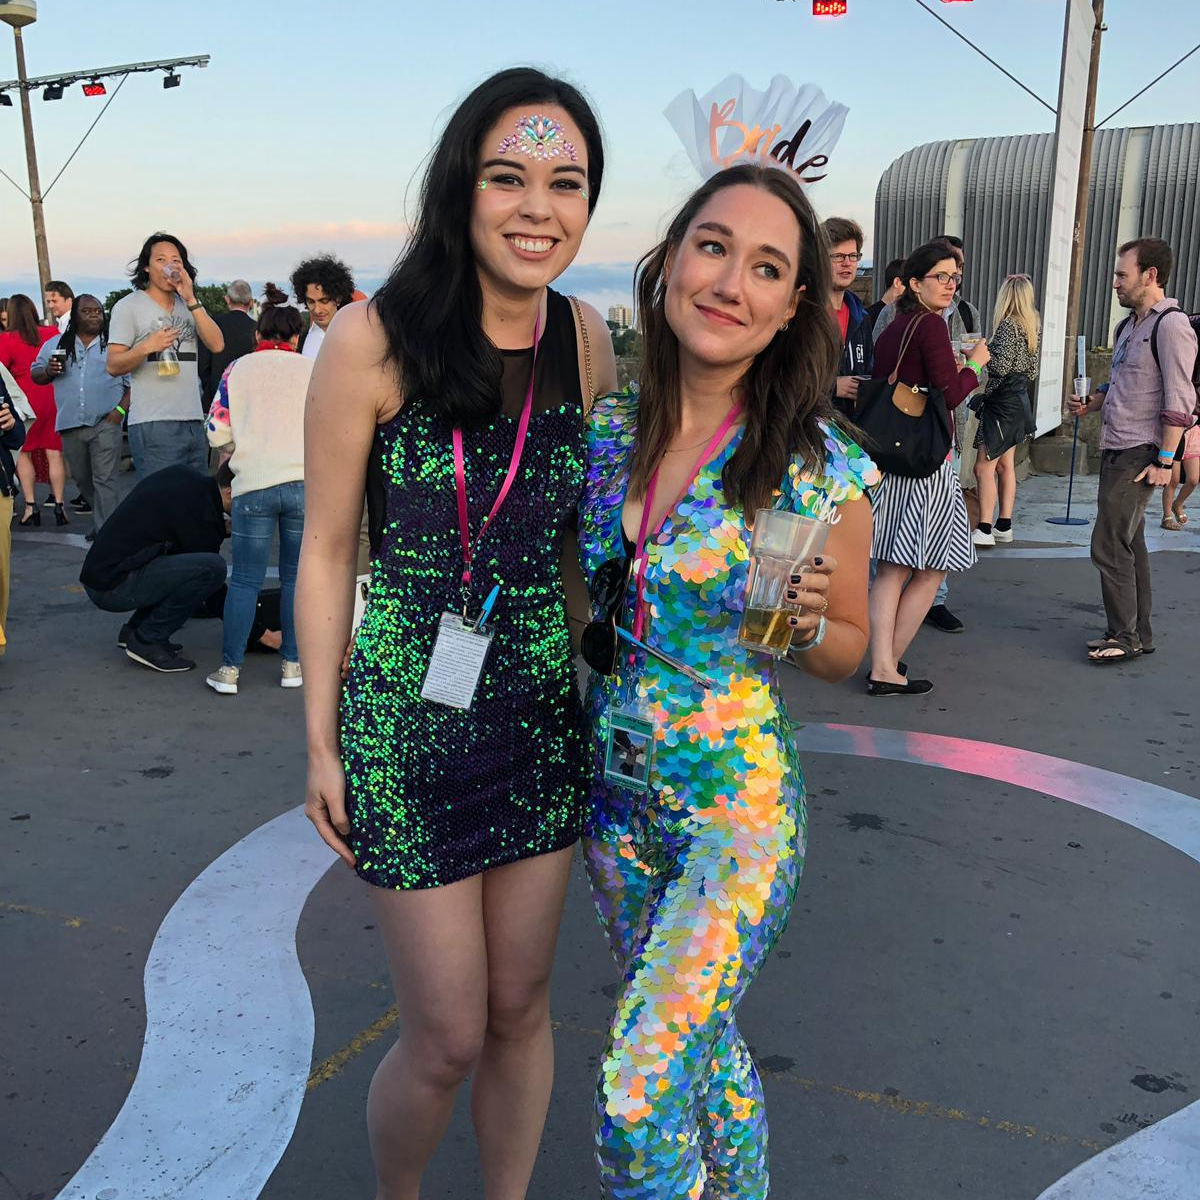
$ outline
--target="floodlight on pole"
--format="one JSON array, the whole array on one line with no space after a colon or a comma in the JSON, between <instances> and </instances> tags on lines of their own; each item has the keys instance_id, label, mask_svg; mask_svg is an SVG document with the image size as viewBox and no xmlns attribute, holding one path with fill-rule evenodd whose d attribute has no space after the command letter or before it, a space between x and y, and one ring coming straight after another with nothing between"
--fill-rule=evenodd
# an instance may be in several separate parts
<instances>
[{"instance_id":1,"label":"floodlight on pole","mask_svg":"<svg viewBox=\"0 0 1200 1200\"><path fill-rule=\"evenodd\" d=\"M0 21L13 27L18 71L17 79L0 81L0 106L9 107L13 104L9 91L17 91L21 104L29 183L28 192L2 169L0 174L26 196L31 205L39 276L43 295L51 274L44 219L44 199L65 171L131 75L161 71L166 72L164 87L176 87L180 85L179 67L208 67L210 57L206 55L140 62L65 72L34 78L27 77L22 30L37 21L37 0L0 0ZM81 82L85 96L107 96L106 102L48 187L43 191L40 182L29 98L32 90L42 87L44 100L62 99L65 89ZM119 81L111 96L101 80L116 77Z\"/></svg>"}]
</instances>

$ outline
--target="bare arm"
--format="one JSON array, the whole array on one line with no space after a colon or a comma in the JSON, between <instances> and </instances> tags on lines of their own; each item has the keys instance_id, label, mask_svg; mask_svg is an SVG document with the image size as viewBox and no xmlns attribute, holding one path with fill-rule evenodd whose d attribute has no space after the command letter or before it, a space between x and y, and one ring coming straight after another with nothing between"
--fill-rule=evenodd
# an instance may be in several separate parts
<instances>
[{"instance_id":1,"label":"bare arm","mask_svg":"<svg viewBox=\"0 0 1200 1200\"><path fill-rule=\"evenodd\" d=\"M132 373L145 362L151 353L158 353L175 344L178 331L172 328L165 328L152 332L132 346L109 342L106 353L106 368L109 375L116 377Z\"/></svg>"},{"instance_id":2,"label":"bare arm","mask_svg":"<svg viewBox=\"0 0 1200 1200\"><path fill-rule=\"evenodd\" d=\"M586 302L578 301L584 327L578 340L580 380L585 412L590 411L592 399L617 390L617 372L611 334L606 323L595 308ZM587 360L589 353L591 364L591 395L589 396ZM588 353L584 352L584 338L581 334L586 334Z\"/></svg>"},{"instance_id":3,"label":"bare arm","mask_svg":"<svg viewBox=\"0 0 1200 1200\"><path fill-rule=\"evenodd\" d=\"M795 628L790 662L815 678L830 682L843 681L856 670L866 651L868 639L868 571L872 534L872 514L869 501L865 496L840 506L841 521L832 528L819 565L806 571L794 594L806 610L791 620ZM802 644L816 635L821 615L820 609L827 600L826 634L820 646L802 653Z\"/></svg>"},{"instance_id":4,"label":"bare arm","mask_svg":"<svg viewBox=\"0 0 1200 1200\"><path fill-rule=\"evenodd\" d=\"M391 368L380 365L387 348L383 332L364 302L343 308L331 325L312 376L305 413L305 523L296 593L297 634L304 670L309 769L306 811L323 838L351 865L354 859L342 836L348 832L338 732L339 670L350 634L359 536L368 458L377 423L397 410L396 388Z\"/></svg>"}]
</instances>

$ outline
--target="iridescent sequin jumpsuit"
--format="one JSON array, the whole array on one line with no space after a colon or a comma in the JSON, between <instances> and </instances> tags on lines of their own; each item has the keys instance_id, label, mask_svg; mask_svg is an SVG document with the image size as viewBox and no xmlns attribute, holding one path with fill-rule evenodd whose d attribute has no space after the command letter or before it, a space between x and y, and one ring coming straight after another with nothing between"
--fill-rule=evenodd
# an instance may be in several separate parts
<instances>
[{"instance_id":1,"label":"iridescent sequin jumpsuit","mask_svg":"<svg viewBox=\"0 0 1200 1200\"><path fill-rule=\"evenodd\" d=\"M520 470L507 501L476 546L470 609L474 615L494 582L503 587L489 624L495 629L494 644L469 712L424 701L420 695L441 613L461 609L460 579L462 568L450 424L428 406L412 402L377 430L370 468L373 555L371 594L353 652L342 702L340 730L351 829L349 839L360 877L380 887L412 889L442 886L501 865L571 846L579 837L588 777L583 720L566 622L560 568L564 528L574 513L584 480L584 422L570 301L551 290L537 360L533 413ZM531 350L504 352L504 412L491 425L465 434L465 468L472 537L500 490L514 445L516 420L528 388Z\"/></svg>"},{"instance_id":2,"label":"iridescent sequin jumpsuit","mask_svg":"<svg viewBox=\"0 0 1200 1200\"><path fill-rule=\"evenodd\" d=\"M771 659L737 646L748 555L745 521L725 500L719 476L739 439L740 433L700 474L688 495L648 547L649 642L715 678L717 686L708 693L671 669L641 655L633 673L637 694L657 721L650 793L640 797L602 782L602 757L610 698L621 685L593 674L587 701L593 725L593 795L583 843L594 900L623 977L598 1080L595 1117L596 1152L605 1195L613 1200L694 1200L704 1195L727 1200L758 1200L768 1194L766 1122L760 1080L735 1020L737 1006L786 924L803 865L807 825L804 783ZM588 579L605 562L628 552L621 524L637 408L636 392L600 398L590 417L588 483L581 508L580 539ZM793 463L775 505L814 515L822 502L857 499L878 474L860 447L829 431L826 468L813 478Z\"/></svg>"}]
</instances>

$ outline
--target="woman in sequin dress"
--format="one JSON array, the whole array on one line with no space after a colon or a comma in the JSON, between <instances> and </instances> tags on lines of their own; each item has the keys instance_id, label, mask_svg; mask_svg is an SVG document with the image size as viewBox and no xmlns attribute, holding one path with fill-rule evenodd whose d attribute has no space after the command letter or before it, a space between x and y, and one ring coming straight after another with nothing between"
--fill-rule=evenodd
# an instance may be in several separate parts
<instances>
[{"instance_id":1,"label":"woman in sequin dress","mask_svg":"<svg viewBox=\"0 0 1200 1200\"><path fill-rule=\"evenodd\" d=\"M646 344L641 390L598 398L590 420L588 481L579 524L582 559L594 594L606 564L633 554L652 479L644 587L648 643L713 678L710 692L641 651L631 667L622 650L613 677L593 672L588 691L596 779L584 847L595 903L623 976L596 1092L596 1150L605 1196L613 1200L756 1200L767 1195L766 1123L760 1082L736 1023L736 1008L786 924L800 876L806 841L805 791L773 659L737 644L748 562L747 520L760 507L777 507L812 516L835 509L839 517L815 570L793 578L802 613L794 619L793 661L817 680L842 680L860 663L866 644L870 511L863 489L878 477L867 455L833 426L828 402L840 346L824 305L830 289L828 249L807 199L784 170L739 165L715 176L687 202L658 248L640 264L638 291ZM605 783L603 761L610 717L631 691L655 725L649 790L642 795ZM638 609L636 571L622 606L626 627ZM710 442L738 402L737 422L721 442ZM607 616L599 601L592 618Z\"/></svg>"},{"instance_id":2,"label":"woman in sequin dress","mask_svg":"<svg viewBox=\"0 0 1200 1200\"><path fill-rule=\"evenodd\" d=\"M486 1193L497 1200L525 1197L544 1122L554 1069L547 989L573 845L579 836L587 789L585 730L570 649L564 605L563 543L583 485L585 397L616 385L611 343L599 314L547 288L575 257L600 189L604 153L596 120L576 89L533 70L504 71L478 87L451 117L429 163L418 224L391 278L371 303L344 307L330 327L314 371L306 420L306 518L297 601L309 737L308 813L322 836L369 886L398 999L400 1035L375 1072L367 1105L379 1200L416 1200L424 1170L449 1121L459 1086L469 1074ZM494 638L469 708L452 707L421 698L443 615L467 612L475 620L494 584L502 590L486 624ZM338 670L349 635L363 487L372 497L372 589L341 691ZM469 555L461 544L459 495L466 508Z\"/></svg>"}]
</instances>

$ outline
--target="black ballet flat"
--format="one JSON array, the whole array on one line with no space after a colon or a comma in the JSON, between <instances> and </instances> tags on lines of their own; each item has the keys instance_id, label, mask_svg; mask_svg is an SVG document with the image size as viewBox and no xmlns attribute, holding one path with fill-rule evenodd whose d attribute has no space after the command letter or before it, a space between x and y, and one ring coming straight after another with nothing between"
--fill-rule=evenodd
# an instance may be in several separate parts
<instances>
[{"instance_id":1,"label":"black ballet flat","mask_svg":"<svg viewBox=\"0 0 1200 1200\"><path fill-rule=\"evenodd\" d=\"M896 684L868 679L867 684L867 694L874 697L917 695L927 694L933 690L933 684L930 680L910 679L902 684Z\"/></svg>"},{"instance_id":2,"label":"black ballet flat","mask_svg":"<svg viewBox=\"0 0 1200 1200\"><path fill-rule=\"evenodd\" d=\"M898 662L897 667L898 673L907 678L908 672L908 664L902 660ZM870 683L870 674L868 670L868 674L864 678Z\"/></svg>"}]
</instances>

